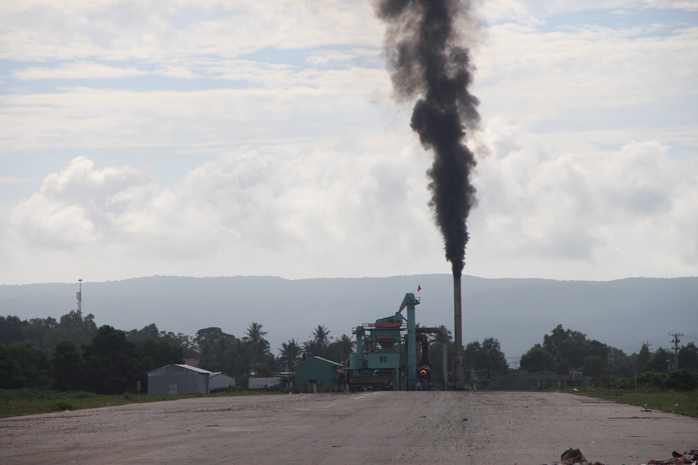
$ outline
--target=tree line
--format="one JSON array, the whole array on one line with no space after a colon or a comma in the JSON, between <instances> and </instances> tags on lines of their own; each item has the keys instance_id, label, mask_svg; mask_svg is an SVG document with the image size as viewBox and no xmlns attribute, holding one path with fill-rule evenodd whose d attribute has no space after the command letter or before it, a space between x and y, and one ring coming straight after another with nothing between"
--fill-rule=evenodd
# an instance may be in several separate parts
<instances>
[{"instance_id":1,"label":"tree line","mask_svg":"<svg viewBox=\"0 0 698 465\"><path fill-rule=\"evenodd\" d=\"M666 349L659 347L654 353L650 353L648 345L644 343L639 352L628 355L621 350L589 338L582 332L566 329L559 325L543 337L543 344L536 344L521 357L520 367L531 372L540 371L553 371L564 376L572 372L581 372L583 376L596 377L630 377L637 373L653 372L658 373L668 373L676 356ZM678 350L678 367L687 370L698 370L698 348L692 341Z\"/></svg>"},{"instance_id":2,"label":"tree line","mask_svg":"<svg viewBox=\"0 0 698 465\"><path fill-rule=\"evenodd\" d=\"M72 310L57 320L53 318L22 320L15 316L0 316L0 389L37 388L51 388L63 391L78 390L109 394L135 390L137 380L146 390L147 372L170 363L183 363L185 358L199 359L198 366L214 372L223 372L238 379L241 386L250 375L272 376L276 373L291 370L302 357L314 355L337 361L347 361L355 345L350 336L344 334L338 338L330 337L330 330L321 324L316 327L308 340L301 342L293 339L281 344L277 355L273 354L262 325L255 322L251 323L240 338L227 333L217 326L200 329L194 337L159 330L154 322L139 330L124 331L105 325L97 328L94 315Z\"/></svg>"},{"instance_id":3,"label":"tree line","mask_svg":"<svg viewBox=\"0 0 698 465\"><path fill-rule=\"evenodd\" d=\"M344 334L335 338L326 326L317 324L306 341L291 339L281 344L273 354L262 325L256 322L251 323L240 337L224 332L219 326L199 329L194 337L159 330L154 322L139 330L122 331L106 325L97 328L94 315L73 310L57 319L51 318L22 320L15 316L0 316L0 387L5 389L50 387L59 390L83 390L101 393L118 393L135 390L136 380L141 380L144 390L148 371L172 363L182 363L185 358L199 359L199 367L215 372L222 372L238 379L238 385L245 386L245 379L251 375L267 377L280 372L289 371L305 356L317 356L341 363L347 363L356 345L350 335ZM577 371L592 377L629 377L636 373L654 372L665 373L670 370L666 360L673 360L673 354L660 347L652 354L645 343L637 354L627 355L621 350L589 338L585 334L558 326L544 336L542 344L536 344L521 357L520 368L530 371L553 371L564 376ZM497 338L486 338L482 341L472 341L465 346L463 352L466 372L486 371L492 374L505 374L510 368ZM449 361L456 351L450 332L443 326L441 333L429 336L427 343L434 380L442 380L442 346L446 344ZM678 355L679 367L698 371L698 349L693 342L681 347ZM421 345L417 344L418 357L421 357Z\"/></svg>"},{"instance_id":4,"label":"tree line","mask_svg":"<svg viewBox=\"0 0 698 465\"><path fill-rule=\"evenodd\" d=\"M80 390L109 394L135 390L137 380L145 380L147 372L159 366L171 363L181 363L186 350L180 343L186 336L158 331L154 324L127 333L107 325L98 328L91 313L85 316L78 311L72 311L57 320L50 317L46 319L20 320L17 316L0 317L0 388L8 389L27 388L52 388L63 391Z\"/></svg>"},{"instance_id":5,"label":"tree line","mask_svg":"<svg viewBox=\"0 0 698 465\"><path fill-rule=\"evenodd\" d=\"M545 334L542 343L534 344L520 359L519 368L531 372L545 371L567 376L575 372L580 372L584 376L594 378L630 378L637 374L641 375L640 380L656 387L668 387L666 376L650 376L668 374L675 359L674 353L660 347L651 354L647 344L643 344L639 352L628 355L619 349L589 338L583 333L558 325L549 334ZM489 337L480 342L474 341L467 344L463 352L463 361L466 372L470 377L475 372L486 372L491 376L503 375L510 371L510 367L497 339ZM441 342L446 343L449 361L455 355L455 345L451 342L450 331L444 342L440 337L433 338L428 350L434 379L438 382L442 379ZM698 380L698 348L695 343L689 342L678 350L678 365L679 369L695 372L691 379Z\"/></svg>"},{"instance_id":6,"label":"tree line","mask_svg":"<svg viewBox=\"0 0 698 465\"><path fill-rule=\"evenodd\" d=\"M323 325L316 326L309 339L303 342L293 339L283 343L277 348L278 356L272 353L269 342L263 337L267 334L260 323L251 323L242 338L223 332L219 327L212 327L199 330L193 340L200 357L199 366L208 370L225 372L232 376L238 377L253 373L258 376L271 376L275 373L294 370L293 368L303 356L317 356L338 362L347 361L356 344L346 333L336 339L330 336L331 331Z\"/></svg>"}]
</instances>

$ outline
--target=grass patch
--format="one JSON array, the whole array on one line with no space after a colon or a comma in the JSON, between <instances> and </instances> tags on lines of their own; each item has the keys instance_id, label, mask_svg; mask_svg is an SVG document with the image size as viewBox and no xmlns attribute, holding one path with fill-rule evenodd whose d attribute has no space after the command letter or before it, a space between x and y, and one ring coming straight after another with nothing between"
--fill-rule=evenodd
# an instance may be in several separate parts
<instances>
[{"instance_id":1,"label":"grass patch","mask_svg":"<svg viewBox=\"0 0 698 465\"><path fill-rule=\"evenodd\" d=\"M196 394L176 395L154 395L127 393L116 395L103 395L80 391L62 392L50 390L30 389L4 390L0 389L0 418L47 413L59 411L88 409L123 405L137 403L144 403L175 400L179 399L205 397L221 397L255 395L277 395L289 391L256 391L238 390L231 392L226 392L207 395Z\"/></svg>"},{"instance_id":2,"label":"grass patch","mask_svg":"<svg viewBox=\"0 0 698 465\"><path fill-rule=\"evenodd\" d=\"M565 392L591 397L598 398L639 407L698 418L698 391L680 392L673 391L649 390L627 390L596 388L584 388L577 391L565 390Z\"/></svg>"}]
</instances>

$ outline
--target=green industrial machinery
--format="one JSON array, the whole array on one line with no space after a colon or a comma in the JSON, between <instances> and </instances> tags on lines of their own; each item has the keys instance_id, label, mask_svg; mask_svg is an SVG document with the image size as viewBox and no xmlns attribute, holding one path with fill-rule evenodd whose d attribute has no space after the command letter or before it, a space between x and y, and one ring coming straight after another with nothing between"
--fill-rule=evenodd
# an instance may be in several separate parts
<instances>
[{"instance_id":1,"label":"green industrial machinery","mask_svg":"<svg viewBox=\"0 0 698 465\"><path fill-rule=\"evenodd\" d=\"M415 308L420 302L412 293L407 293L404 298L398 310L394 315L379 319L372 323L366 323L356 328L353 333L356 337L356 352L352 353L349 363L350 377L350 387L355 390L363 389L384 390L418 390L417 370ZM406 309L406 317L401 313Z\"/></svg>"}]
</instances>

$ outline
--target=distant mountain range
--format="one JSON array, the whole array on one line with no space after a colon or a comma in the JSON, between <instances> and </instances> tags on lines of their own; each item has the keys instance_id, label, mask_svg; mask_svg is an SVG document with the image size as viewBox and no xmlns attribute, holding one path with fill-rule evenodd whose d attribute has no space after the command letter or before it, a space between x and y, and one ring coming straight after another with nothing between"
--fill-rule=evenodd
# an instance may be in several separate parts
<instances>
[{"instance_id":1,"label":"distant mountain range","mask_svg":"<svg viewBox=\"0 0 698 465\"><path fill-rule=\"evenodd\" d=\"M82 282L82 314L94 314L97 325L107 324L123 330L139 329L154 322L159 329L194 336L199 329L216 326L241 338L251 322L261 323L275 355L280 344L292 338L302 341L308 340L314 327L320 324L330 328L332 337L350 333L354 327L396 313L405 293L412 292L421 296L421 305L417 307L417 321L424 326L444 325L453 330L453 292L451 275L442 274L367 278L336 278L289 280L276 277L224 277L202 278L158 276L107 282ZM510 362L516 364L519 357L558 325L585 333L589 337L631 353L638 352L643 342L650 341L651 349L670 348L668 332L684 332L683 344L698 339L698 277L672 278L633 278L611 281L560 281L544 279L492 279L464 276L462 282L464 343L489 337L497 338ZM0 315L16 315L22 319L58 317L76 308L77 283L0 285Z\"/></svg>"}]
</instances>

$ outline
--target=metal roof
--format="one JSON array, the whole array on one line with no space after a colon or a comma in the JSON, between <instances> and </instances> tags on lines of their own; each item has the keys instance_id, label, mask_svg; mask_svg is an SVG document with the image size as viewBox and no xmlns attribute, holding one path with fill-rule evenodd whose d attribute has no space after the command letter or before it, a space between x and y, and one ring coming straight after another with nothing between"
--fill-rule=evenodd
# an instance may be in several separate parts
<instances>
[{"instance_id":1,"label":"metal roof","mask_svg":"<svg viewBox=\"0 0 698 465\"><path fill-rule=\"evenodd\" d=\"M344 366L340 363L335 362L318 356L311 356L306 359L306 360L312 358L318 359L324 362L326 362L335 366L340 366L340 367Z\"/></svg>"},{"instance_id":2,"label":"metal roof","mask_svg":"<svg viewBox=\"0 0 698 465\"><path fill-rule=\"evenodd\" d=\"M173 364L176 365L176 366L191 370L192 371L204 374L211 374L212 372L200 368L187 365L183 364Z\"/></svg>"},{"instance_id":3,"label":"metal roof","mask_svg":"<svg viewBox=\"0 0 698 465\"><path fill-rule=\"evenodd\" d=\"M169 366L175 366L183 368L197 373L204 374L209 374L210 376L211 372L210 371L188 365L182 364L169 364L171 365L166 365L162 367L157 368L148 372L148 373L152 373L159 370L163 369Z\"/></svg>"}]
</instances>

